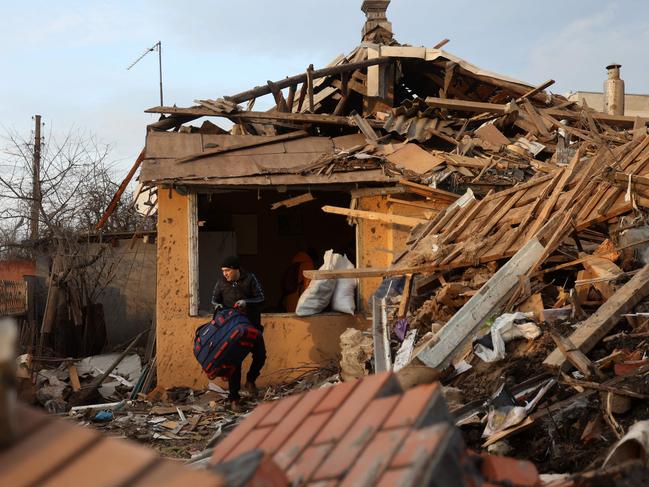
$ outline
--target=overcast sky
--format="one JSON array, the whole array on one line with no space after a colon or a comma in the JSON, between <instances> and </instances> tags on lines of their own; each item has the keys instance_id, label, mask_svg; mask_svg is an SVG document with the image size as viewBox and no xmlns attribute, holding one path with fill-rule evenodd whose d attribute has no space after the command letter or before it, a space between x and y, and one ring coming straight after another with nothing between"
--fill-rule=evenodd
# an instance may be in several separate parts
<instances>
[{"instance_id":1,"label":"overcast sky","mask_svg":"<svg viewBox=\"0 0 649 487\"><path fill-rule=\"evenodd\" d=\"M18 2L2 0L2 27L0 31L1 88L0 119L4 131L13 129L28 137L32 128L31 115L42 114L48 132L64 133L73 128L87 131L112 146L112 158L125 174L144 143L145 126L157 118L142 111L159 103L157 53L149 53L129 72L125 67L160 39L162 45L165 105L191 106L195 98L216 98L303 71L312 62L317 70L339 54L347 53L359 43L364 14L360 11L361 0L218 0L44 1ZM393 0L387 12L397 40L404 44L432 46L445 37L451 40L445 49L483 68L536 84L552 78L558 82L551 89L558 93L580 90L601 91L607 63L620 62L628 93L649 93L649 82L646 51L649 40L649 2L645 0L490 0Z\"/></svg>"}]
</instances>

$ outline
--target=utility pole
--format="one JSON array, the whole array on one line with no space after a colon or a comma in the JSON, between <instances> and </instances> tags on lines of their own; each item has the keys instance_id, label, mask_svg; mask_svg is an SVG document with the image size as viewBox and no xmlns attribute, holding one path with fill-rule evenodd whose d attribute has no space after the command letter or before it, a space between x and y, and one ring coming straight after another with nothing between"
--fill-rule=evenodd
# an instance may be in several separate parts
<instances>
[{"instance_id":1,"label":"utility pole","mask_svg":"<svg viewBox=\"0 0 649 487\"><path fill-rule=\"evenodd\" d=\"M33 160L33 186L31 212L31 225L30 240L34 241L38 238L39 230L39 219L42 196L41 193L40 176L41 154L41 115L34 115L35 124Z\"/></svg>"}]
</instances>

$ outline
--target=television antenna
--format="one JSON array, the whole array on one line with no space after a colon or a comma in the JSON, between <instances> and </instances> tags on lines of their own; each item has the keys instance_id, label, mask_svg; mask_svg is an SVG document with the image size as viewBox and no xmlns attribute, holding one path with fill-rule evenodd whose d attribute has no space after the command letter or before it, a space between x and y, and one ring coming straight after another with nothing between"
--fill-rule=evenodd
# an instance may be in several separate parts
<instances>
[{"instance_id":1,"label":"television antenna","mask_svg":"<svg viewBox=\"0 0 649 487\"><path fill-rule=\"evenodd\" d=\"M160 102L160 106L164 106L163 97L163 89L161 59L161 41L159 41L151 47L147 49L134 61L126 68L129 70L134 66L149 53L154 51L158 51L159 71L159 80Z\"/></svg>"}]
</instances>

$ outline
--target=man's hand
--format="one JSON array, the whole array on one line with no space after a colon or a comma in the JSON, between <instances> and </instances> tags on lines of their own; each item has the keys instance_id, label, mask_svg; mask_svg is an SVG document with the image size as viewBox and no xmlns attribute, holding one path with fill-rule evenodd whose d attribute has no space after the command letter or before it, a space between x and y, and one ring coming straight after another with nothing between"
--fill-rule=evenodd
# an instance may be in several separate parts
<instances>
[{"instance_id":1,"label":"man's hand","mask_svg":"<svg viewBox=\"0 0 649 487\"><path fill-rule=\"evenodd\" d=\"M244 300L238 300L234 305L235 308L243 310L246 308L246 301Z\"/></svg>"}]
</instances>

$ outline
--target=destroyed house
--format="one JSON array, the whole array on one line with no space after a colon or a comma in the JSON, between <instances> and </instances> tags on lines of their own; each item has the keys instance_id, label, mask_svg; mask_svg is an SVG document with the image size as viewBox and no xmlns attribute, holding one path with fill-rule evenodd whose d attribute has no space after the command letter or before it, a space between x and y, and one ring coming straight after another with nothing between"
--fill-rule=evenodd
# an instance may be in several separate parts
<instances>
[{"instance_id":1,"label":"destroyed house","mask_svg":"<svg viewBox=\"0 0 649 487\"><path fill-rule=\"evenodd\" d=\"M158 386L204 385L206 380L190 356L194 329L209 319L211 294L223 257L237 252L244 267L258 274L267 295L262 317L269 356L260 383L278 382L298 375L305 367L322 366L337 358L340 334L347 328L368 328L369 300L385 276L470 266L477 262L495 262L514 255L547 221L569 179L572 188L586 167L555 174L573 161L577 152L571 141L588 139L581 128L586 122L630 129L638 124L633 118L595 112L585 117L580 108L563 97L544 92L552 80L536 87L477 67L443 50L446 40L431 48L399 45L384 14L389 2L362 2L368 19L363 29L363 41L358 47L321 69L308 68L302 73L223 98L198 100L193 107L153 107L146 112L162 114L160 121L149 125L139 182L158 191L157 290ZM294 281L296 269L308 277L322 278L327 274L312 270L328 248L347 255L357 268L348 277L359 277L355 315L327 312L305 317L294 314L296 297ZM540 198L557 193L540 221L525 219L526 211L539 212ZM466 288L447 299L456 308L475 294L477 288ZM407 251L425 244L441 249L433 259ZM275 105L268 111L254 111L255 99L272 95ZM414 285L415 293L434 282L429 275ZM441 246L429 241L442 230L447 231ZM229 132L217 125L220 118L235 124ZM556 206L564 209L568 203L565 194ZM558 126L565 138L551 134ZM490 248L505 237L500 248ZM616 138L606 131L602 137ZM470 239L472 247L462 247Z\"/></svg>"}]
</instances>

